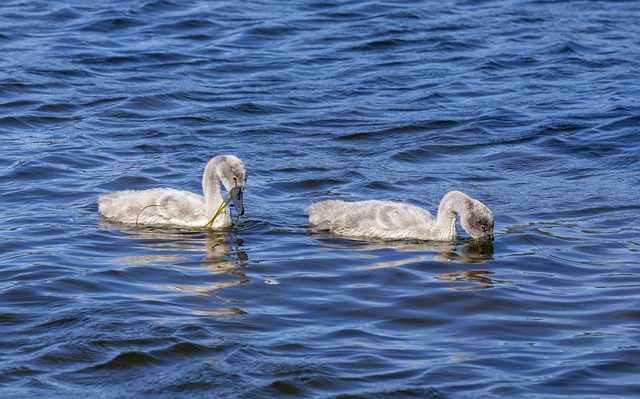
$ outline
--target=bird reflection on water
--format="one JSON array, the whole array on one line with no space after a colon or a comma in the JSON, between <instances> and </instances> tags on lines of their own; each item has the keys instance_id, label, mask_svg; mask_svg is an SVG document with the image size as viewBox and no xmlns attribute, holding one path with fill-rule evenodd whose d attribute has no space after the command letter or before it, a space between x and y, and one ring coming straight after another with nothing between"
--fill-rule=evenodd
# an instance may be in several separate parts
<instances>
[{"instance_id":1,"label":"bird reflection on water","mask_svg":"<svg viewBox=\"0 0 640 399\"><path fill-rule=\"evenodd\" d=\"M480 283L480 285L453 287L447 288L456 291L462 291L486 289L495 287L492 279L486 276L495 274L495 272L491 270L477 270L461 270L453 272L440 274L436 276L436 279L447 282L462 283Z\"/></svg>"},{"instance_id":2,"label":"bird reflection on water","mask_svg":"<svg viewBox=\"0 0 640 399\"><path fill-rule=\"evenodd\" d=\"M365 270L401 266L419 262L425 262L431 259L438 262L460 264L481 264L493 259L494 248L492 241L481 241L479 242L463 242L461 246L458 242L435 242L426 244L420 243L396 243L392 245L388 243L368 245L360 249L369 251L384 248L392 248L399 252L436 252L436 256L428 255L423 255L392 261L377 262L370 266L360 267ZM435 275L436 280L445 282L464 283L475 283L471 286L451 287L452 290L472 290L492 288L495 283L487 276L496 273L490 270L469 269ZM365 255L368 257L373 255Z\"/></svg>"},{"instance_id":3,"label":"bird reflection on water","mask_svg":"<svg viewBox=\"0 0 640 399\"><path fill-rule=\"evenodd\" d=\"M221 290L254 281L245 275L242 269L248 265L249 258L246 252L240 249L244 243L231 230L224 230L200 232L173 230L117 225L102 219L100 223L103 229L116 229L124 234L121 238L134 241L143 247L145 254L125 256L117 259L120 264L129 265L170 268L178 275L174 282L164 279L156 281L150 276L148 281L144 279L138 283L160 291L158 295L171 291L183 293L193 293L198 296L221 300L232 306L191 309L194 314L229 317L247 313L238 307L239 301L228 301L221 298L215 293ZM219 304L219 301L212 301L211 304ZM202 275L205 269L208 275Z\"/></svg>"},{"instance_id":4,"label":"bird reflection on water","mask_svg":"<svg viewBox=\"0 0 640 399\"><path fill-rule=\"evenodd\" d=\"M432 259L438 262L449 263L472 264L477 264L484 263L493 259L493 243L488 241L461 243L455 242L432 242L426 243L404 242L391 242L369 243L355 250L368 251L383 249L392 249L398 252L412 252L424 254L416 257L404 259L396 261L391 261L379 262L369 266L362 267L362 269L371 269L395 266L399 266L420 261L427 261ZM425 252L436 252L435 256L425 254Z\"/></svg>"},{"instance_id":5,"label":"bird reflection on water","mask_svg":"<svg viewBox=\"0 0 640 399\"><path fill-rule=\"evenodd\" d=\"M438 251L439 253L434 259L441 262L471 264L481 264L493 259L493 255L494 251L493 242L489 241L477 241L473 242L464 243L459 247L458 252L455 251L457 246L454 243L450 251Z\"/></svg>"}]
</instances>

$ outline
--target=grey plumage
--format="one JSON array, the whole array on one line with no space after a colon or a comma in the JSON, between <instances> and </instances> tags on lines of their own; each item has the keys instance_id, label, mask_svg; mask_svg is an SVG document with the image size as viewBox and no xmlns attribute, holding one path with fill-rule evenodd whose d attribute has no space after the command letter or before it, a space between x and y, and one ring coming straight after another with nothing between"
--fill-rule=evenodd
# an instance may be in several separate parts
<instances>
[{"instance_id":1,"label":"grey plumage","mask_svg":"<svg viewBox=\"0 0 640 399\"><path fill-rule=\"evenodd\" d=\"M348 202L340 200L327 200L311 205L308 209L310 223L334 234L352 237L364 237L394 239L402 239L409 238L426 240L447 241L457 239L456 222L456 215L459 215L461 227L474 238L492 239L494 223L492 212L483 204L459 191L453 191L446 194L443 198L438 209L437 218L433 217L429 212L419 207L403 203L373 200L354 202Z\"/></svg>"},{"instance_id":2,"label":"grey plumage","mask_svg":"<svg viewBox=\"0 0 640 399\"><path fill-rule=\"evenodd\" d=\"M128 190L112 193L99 198L99 214L115 222L145 225L186 227L202 227L212 218L216 211L223 203L220 187L221 183L229 193L239 215L243 215L243 191L246 183L247 173L242 161L233 155L222 155L212 158L206 166L203 174L202 183L204 196L171 188L157 188L145 190ZM232 223L229 209L225 208L216 219L212 228L216 228L228 226Z\"/></svg>"}]
</instances>

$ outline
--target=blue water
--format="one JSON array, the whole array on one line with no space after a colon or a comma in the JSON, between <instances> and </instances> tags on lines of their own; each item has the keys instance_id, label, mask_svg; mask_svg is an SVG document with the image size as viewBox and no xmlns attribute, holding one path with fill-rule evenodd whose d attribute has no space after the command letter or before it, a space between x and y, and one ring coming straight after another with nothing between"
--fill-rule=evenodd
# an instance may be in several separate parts
<instances>
[{"instance_id":1,"label":"blue water","mask_svg":"<svg viewBox=\"0 0 640 399\"><path fill-rule=\"evenodd\" d=\"M102 2L7 0L0 5L0 165L0 397L5 398L281 398L286 397L331 398L623 398L640 394L640 3L620 1L296 1L127 0ZM496 215L495 242L446 244L348 239L312 232L304 209L312 202L330 198L401 200L436 211L441 197L450 190L461 190L485 203ZM174 187L199 192L202 169L211 156L228 153L241 157L249 172L244 214L237 228L215 233L120 226L97 217L97 197L126 188Z\"/></svg>"}]
</instances>

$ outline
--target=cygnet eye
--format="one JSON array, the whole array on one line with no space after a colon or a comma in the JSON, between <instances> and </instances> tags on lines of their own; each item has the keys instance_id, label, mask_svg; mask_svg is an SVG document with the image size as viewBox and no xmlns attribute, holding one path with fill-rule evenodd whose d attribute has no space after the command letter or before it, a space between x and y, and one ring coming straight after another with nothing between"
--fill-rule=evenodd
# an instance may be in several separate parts
<instances>
[{"instance_id":1,"label":"cygnet eye","mask_svg":"<svg viewBox=\"0 0 640 399\"><path fill-rule=\"evenodd\" d=\"M234 182L237 182L237 177L234 176L233 178Z\"/></svg>"},{"instance_id":2,"label":"cygnet eye","mask_svg":"<svg viewBox=\"0 0 640 399\"><path fill-rule=\"evenodd\" d=\"M484 224L482 224L481 227L482 230L485 231L487 230L487 226Z\"/></svg>"}]
</instances>

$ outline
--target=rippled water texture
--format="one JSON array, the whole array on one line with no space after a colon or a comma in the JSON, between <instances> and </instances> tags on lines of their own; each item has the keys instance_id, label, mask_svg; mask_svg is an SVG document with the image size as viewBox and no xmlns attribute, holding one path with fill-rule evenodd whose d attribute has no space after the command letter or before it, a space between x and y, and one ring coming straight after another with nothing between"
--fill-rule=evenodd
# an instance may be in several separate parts
<instances>
[{"instance_id":1,"label":"rippled water texture","mask_svg":"<svg viewBox=\"0 0 640 399\"><path fill-rule=\"evenodd\" d=\"M5 398L216 398L220 397L445 398L603 398L636 397L640 394L640 194L640 3L629 1L343 1L36 1L8 0L0 6L0 132L2 136L0 202L0 397ZM442 195L459 189L489 205L496 218L495 242L447 244L350 240L310 231L304 209L312 202L328 198L401 200L435 211ZM199 192L202 169L212 155L236 153L250 170L243 217L237 229L213 233L118 226L97 217L97 197L126 188L174 187Z\"/></svg>"}]
</instances>

